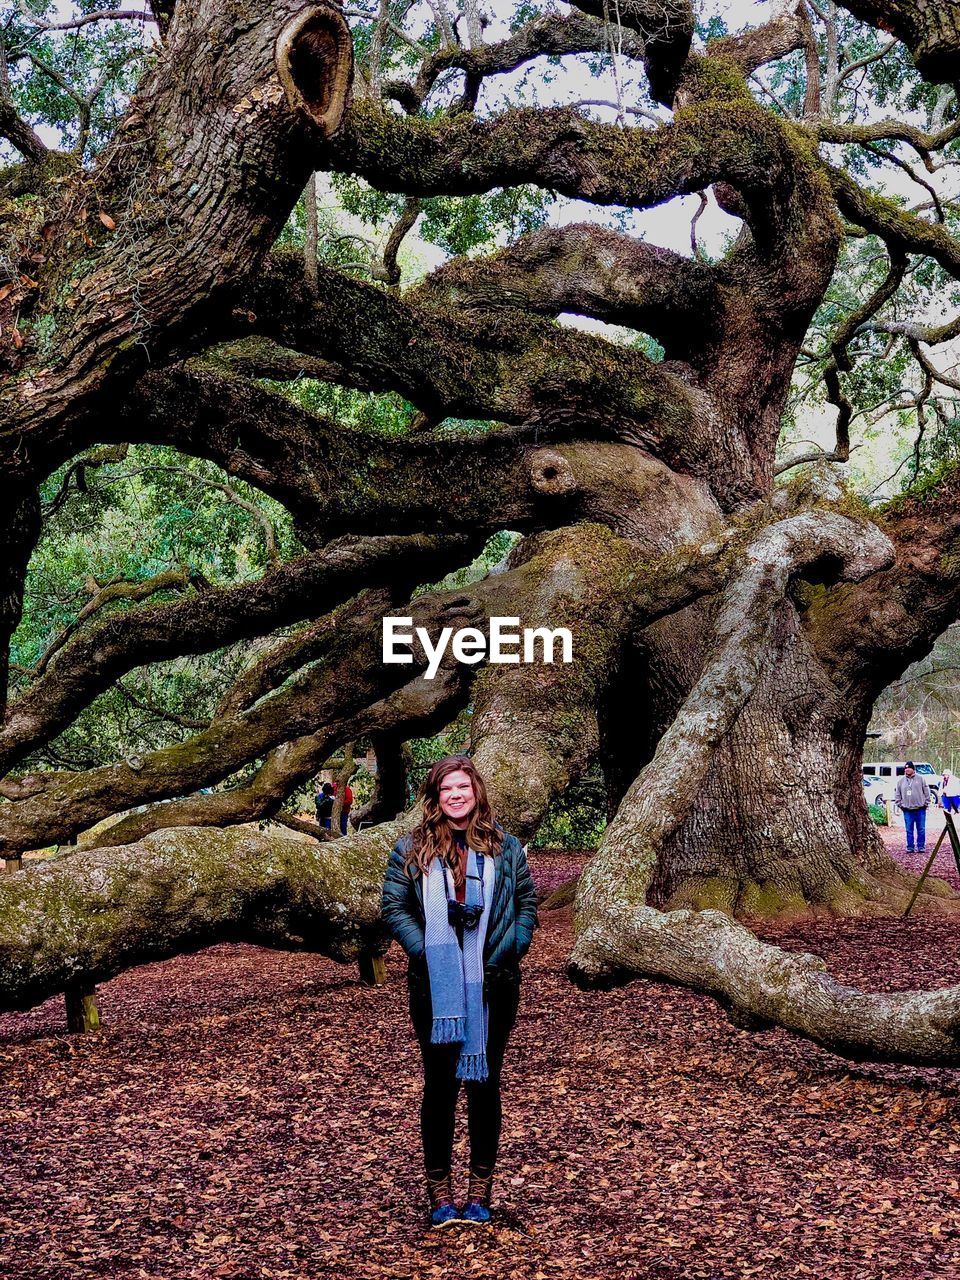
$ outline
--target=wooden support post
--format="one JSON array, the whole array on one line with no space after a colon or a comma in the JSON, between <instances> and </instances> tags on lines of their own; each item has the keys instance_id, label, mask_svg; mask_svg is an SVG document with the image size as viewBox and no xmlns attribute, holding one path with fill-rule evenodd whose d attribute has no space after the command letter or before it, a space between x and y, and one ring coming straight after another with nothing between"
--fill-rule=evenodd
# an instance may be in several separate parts
<instances>
[{"instance_id":1,"label":"wooden support post","mask_svg":"<svg viewBox=\"0 0 960 1280\"><path fill-rule=\"evenodd\" d=\"M387 970L385 958L381 956L365 954L360 956L359 961L360 980L367 985L383 985L387 980Z\"/></svg>"},{"instance_id":2,"label":"wooden support post","mask_svg":"<svg viewBox=\"0 0 960 1280\"><path fill-rule=\"evenodd\" d=\"M96 985L88 982L78 982L66 988L64 993L68 1031L72 1033L84 1033L98 1030L101 1024L96 995Z\"/></svg>"},{"instance_id":3,"label":"wooden support post","mask_svg":"<svg viewBox=\"0 0 960 1280\"><path fill-rule=\"evenodd\" d=\"M5 873L13 873L22 869L22 859L19 855L12 857L8 857L4 859L4 869Z\"/></svg>"}]
</instances>

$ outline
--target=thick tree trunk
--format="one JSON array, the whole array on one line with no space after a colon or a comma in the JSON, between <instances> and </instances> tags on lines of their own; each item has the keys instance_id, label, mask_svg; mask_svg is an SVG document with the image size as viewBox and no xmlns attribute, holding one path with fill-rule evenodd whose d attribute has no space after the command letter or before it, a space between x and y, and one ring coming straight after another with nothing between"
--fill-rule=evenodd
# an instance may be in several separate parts
<instances>
[{"instance_id":1,"label":"thick tree trunk","mask_svg":"<svg viewBox=\"0 0 960 1280\"><path fill-rule=\"evenodd\" d=\"M6 487L6 498L0 510L0 544L3 548L3 555L0 559L0 719L6 712L9 667L9 644L22 616L24 580L28 561L40 530L40 511L39 496L34 486L28 482Z\"/></svg>"},{"instance_id":2,"label":"thick tree trunk","mask_svg":"<svg viewBox=\"0 0 960 1280\"><path fill-rule=\"evenodd\" d=\"M609 985L639 974L666 977L710 993L730 1008L736 1021L754 1026L772 1022L796 1031L843 1055L946 1065L960 1060L960 990L869 995L841 985L826 974L823 962L811 955L792 955L761 943L721 911L658 910L647 901L663 848L686 824L722 745L767 677L771 650L785 663L791 645L793 605L786 597L792 578L821 564L826 548L843 582L858 582L892 563L893 545L875 526L822 512L805 512L763 530L746 550L742 571L728 585L714 621L710 647L703 668L651 760L629 788L578 886L574 912L576 940L568 965L570 976L583 985Z\"/></svg>"},{"instance_id":3,"label":"thick tree trunk","mask_svg":"<svg viewBox=\"0 0 960 1280\"><path fill-rule=\"evenodd\" d=\"M648 900L664 907L718 908L741 917L880 914L904 909L914 879L900 871L885 851L866 810L861 779L863 742L871 706L837 687L817 657L793 604L784 602L775 634L764 649L759 680L749 701L719 745L685 822L663 842ZM703 657L704 609L695 605L683 615L664 621L648 631L654 737L650 751L679 711L679 696L689 691ZM941 882L929 882L924 902L933 905L955 898Z\"/></svg>"},{"instance_id":4,"label":"thick tree trunk","mask_svg":"<svg viewBox=\"0 0 960 1280\"><path fill-rule=\"evenodd\" d=\"M896 562L888 569L866 576L862 585L830 584L840 552L827 544L778 604L771 595L762 607L773 624L751 641L758 674L749 696L717 741L690 806L658 847L649 887L649 903L667 907L719 908L741 916L860 915L902 911L915 882L886 855L863 798L861 771L864 738L874 701L883 687L930 645L953 614L956 587L943 571L958 524L945 497L941 509L901 504L885 525L896 541ZM624 663L624 675L612 682L602 713L602 759L608 787L609 815L613 819L639 772L649 763L702 675L722 603L714 597L660 619L637 633L633 657ZM810 519L834 519L816 496L825 481L815 475L799 489L780 495L779 506L813 503ZM924 904L953 909L956 897L939 881L925 886ZM730 584L748 568L743 549L737 551ZM917 538L922 527L924 576L917 578ZM862 525L861 548L878 532ZM675 788L685 784L676 765Z\"/></svg>"}]
</instances>

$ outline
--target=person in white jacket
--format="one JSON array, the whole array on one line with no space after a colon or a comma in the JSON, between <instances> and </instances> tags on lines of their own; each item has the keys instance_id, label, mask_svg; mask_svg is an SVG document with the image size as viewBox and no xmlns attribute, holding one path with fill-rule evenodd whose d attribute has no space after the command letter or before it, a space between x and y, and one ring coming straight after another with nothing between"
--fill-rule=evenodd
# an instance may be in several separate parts
<instances>
[{"instance_id":1,"label":"person in white jacket","mask_svg":"<svg viewBox=\"0 0 960 1280\"><path fill-rule=\"evenodd\" d=\"M960 812L960 778L949 771L945 771L942 778L940 795L942 808L946 811Z\"/></svg>"}]
</instances>

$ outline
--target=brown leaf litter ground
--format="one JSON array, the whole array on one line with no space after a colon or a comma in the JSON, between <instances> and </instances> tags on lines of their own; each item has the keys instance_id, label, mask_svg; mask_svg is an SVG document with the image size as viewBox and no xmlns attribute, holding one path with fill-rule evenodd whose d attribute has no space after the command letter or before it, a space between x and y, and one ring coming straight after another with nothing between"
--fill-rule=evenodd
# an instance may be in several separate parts
<instances>
[{"instance_id":1,"label":"brown leaf litter ground","mask_svg":"<svg viewBox=\"0 0 960 1280\"><path fill-rule=\"evenodd\" d=\"M104 1030L91 1036L66 1036L60 998L25 1014L0 1016L0 1277L4 1280L320 1280L327 1277L577 1280L611 1277L698 1280L795 1277L916 1280L960 1277L960 1071L848 1063L781 1030L755 1035L734 1028L714 1002L693 992L642 981L608 993L580 993L563 975L572 924L567 910L546 914L525 968L521 1009L505 1066L505 1117L492 1226L425 1230L418 1136L419 1060L406 1009L402 957L391 951L387 986L363 988L354 971L322 958L228 945L131 971L99 989ZM922 918L765 928L764 937L824 955L836 977L883 991L960 984L960 921ZM541 887L558 884L580 864L573 856L531 859ZM466 1153L462 1100L455 1160L462 1179Z\"/></svg>"}]
</instances>

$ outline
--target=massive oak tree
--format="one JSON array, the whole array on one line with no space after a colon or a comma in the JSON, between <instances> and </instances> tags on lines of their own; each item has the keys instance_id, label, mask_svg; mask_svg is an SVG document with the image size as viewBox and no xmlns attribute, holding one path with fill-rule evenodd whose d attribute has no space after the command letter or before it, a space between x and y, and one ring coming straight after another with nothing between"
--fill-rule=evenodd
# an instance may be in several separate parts
<instances>
[{"instance_id":1,"label":"massive oak tree","mask_svg":"<svg viewBox=\"0 0 960 1280\"><path fill-rule=\"evenodd\" d=\"M81 979L99 980L134 962L232 936L321 948L341 957L384 946L372 893L387 844L403 826L402 746L472 707L471 744L508 826L529 838L552 802L599 761L606 781L610 826L577 892L571 977L592 984L648 972L702 987L748 1018L783 1024L846 1053L918 1061L956 1061L960 993L880 999L837 986L813 960L762 947L732 916L894 911L911 889L874 836L859 786L862 743L874 700L960 613L960 476L954 468L881 508L844 486L855 410L846 379L861 364L904 349L918 374L911 407L921 428L956 381L935 359L960 324L910 313L904 282L921 270L960 281L956 207L938 193L914 206L871 185L878 155L920 181L904 154L932 173L957 153L960 33L947 8L917 0L845 0L842 12L780 3L765 24L704 41L687 0L631 0L616 7L580 0L568 12L523 10L493 38L478 6L385 4L353 33L334 4L154 3L155 44L141 80L112 133L96 151L50 146L10 89L43 20L8 22L0 98L0 131L18 156L0 177L3 538L0 629L4 655L22 616L24 576L42 526L41 485L62 470L63 491L135 444L166 445L268 495L288 511L303 551L252 582L222 588L175 578L113 586L109 611L99 596L30 672L19 672L0 725L0 854L65 841L118 814L103 847L9 876L0 887L2 1001L20 1008ZM635 212L709 190L739 228L721 256L665 250L636 233L588 220L534 228L486 255L454 258L402 291L398 248L424 209L517 187ZM101 694L137 668L265 637L207 724L161 748L82 770L32 768L29 761ZM375 827L329 851L215 830L273 815L338 747L370 736L381 760ZM380 620L393 612L431 631L505 616L574 633L572 666L443 666L436 680L380 660ZM368 279L278 247L277 238L313 172L393 197L398 216ZM491 87L551 59L583 68L616 50L618 102L503 103ZM411 410L393 436L337 422L282 390L302 378L371 395L396 394ZM856 71L904 48L920 106L910 119L880 119L844 93ZM784 424L800 362L836 415L835 447L784 447ZM463 588L424 591L506 529L523 535L499 571ZM873 286L824 311L850 243L872 246ZM569 312L636 333L627 344L557 322ZM768 72L792 66L781 100ZM934 910L948 895L933 885L924 900Z\"/></svg>"}]
</instances>

